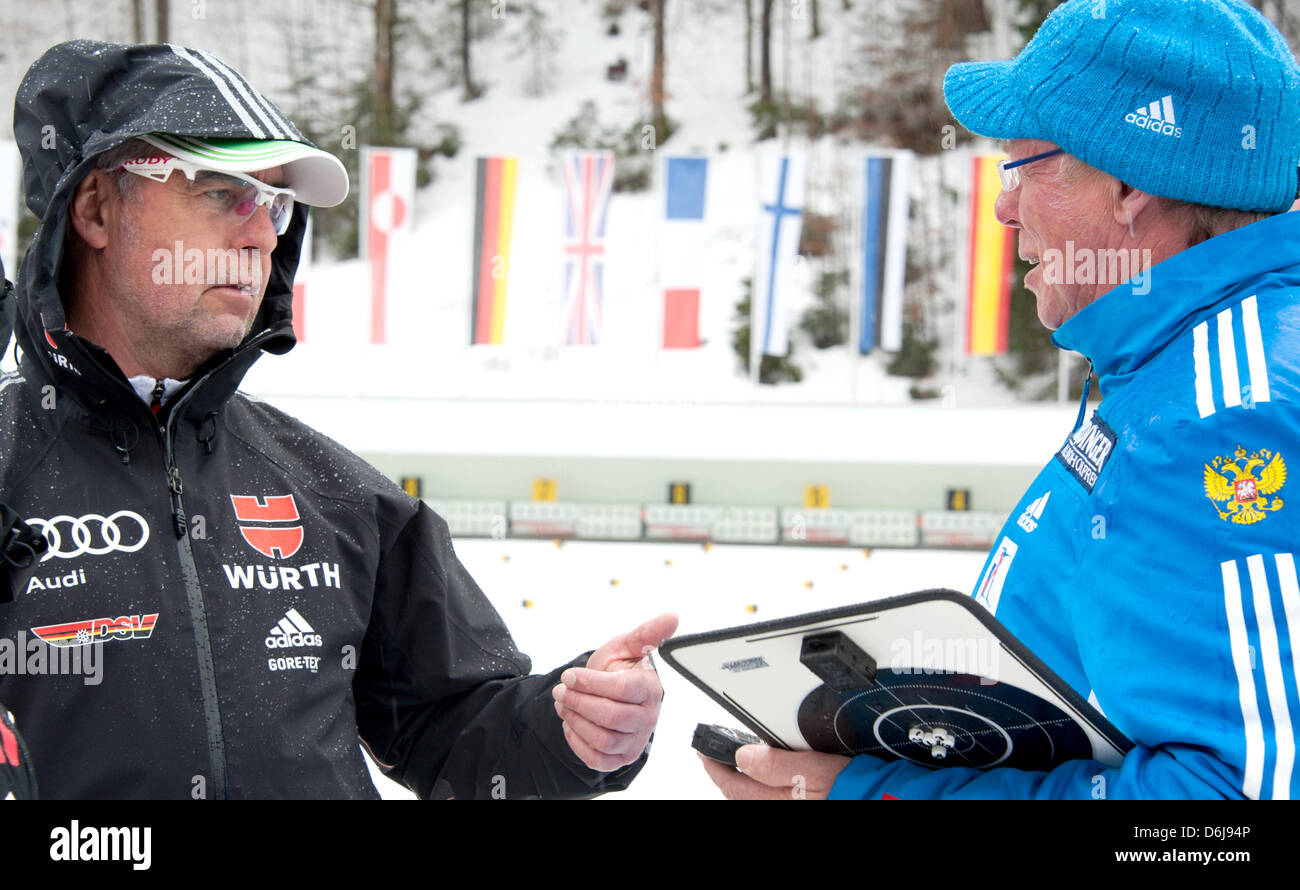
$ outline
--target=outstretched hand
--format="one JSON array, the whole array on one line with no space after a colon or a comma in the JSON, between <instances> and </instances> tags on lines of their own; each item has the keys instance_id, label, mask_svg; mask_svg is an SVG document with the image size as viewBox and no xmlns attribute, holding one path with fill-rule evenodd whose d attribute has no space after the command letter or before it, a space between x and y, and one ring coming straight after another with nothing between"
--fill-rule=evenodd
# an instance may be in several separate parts
<instances>
[{"instance_id":1,"label":"outstretched hand","mask_svg":"<svg viewBox=\"0 0 1300 890\"><path fill-rule=\"evenodd\" d=\"M677 615L666 613L608 641L591 655L585 668L569 668L561 677L562 682L553 689L556 710L563 723L564 735L574 752L587 766L600 771L612 771L635 761L641 756L656 725L664 690L648 655L676 631L678 620Z\"/></svg>"}]
</instances>

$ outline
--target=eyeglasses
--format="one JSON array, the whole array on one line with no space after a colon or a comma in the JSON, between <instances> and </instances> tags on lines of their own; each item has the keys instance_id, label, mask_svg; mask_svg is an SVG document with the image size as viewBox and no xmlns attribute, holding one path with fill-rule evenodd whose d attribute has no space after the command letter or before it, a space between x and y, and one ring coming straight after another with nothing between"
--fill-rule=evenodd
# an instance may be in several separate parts
<instances>
[{"instance_id":1,"label":"eyeglasses","mask_svg":"<svg viewBox=\"0 0 1300 890\"><path fill-rule=\"evenodd\" d=\"M175 157L142 157L123 163L119 169L161 183L167 182L172 172L178 170L184 174L186 194L205 200L215 210L237 226L247 222L259 206L266 205L276 236L285 234L291 221L295 195L292 189L274 187L254 178L240 174L210 170Z\"/></svg>"},{"instance_id":2,"label":"eyeglasses","mask_svg":"<svg viewBox=\"0 0 1300 890\"><path fill-rule=\"evenodd\" d=\"M1065 153L1065 149L1058 148L1047 152L1014 161L1003 161L998 163L998 172L1003 190L1009 192L1018 188L1020 184L1020 172L1019 167Z\"/></svg>"}]
</instances>

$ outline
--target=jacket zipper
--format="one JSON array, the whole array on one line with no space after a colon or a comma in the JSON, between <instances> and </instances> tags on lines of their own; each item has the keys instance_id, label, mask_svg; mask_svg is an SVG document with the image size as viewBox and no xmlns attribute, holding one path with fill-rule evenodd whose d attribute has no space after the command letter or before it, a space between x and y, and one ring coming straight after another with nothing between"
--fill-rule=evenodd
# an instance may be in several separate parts
<instances>
[{"instance_id":1,"label":"jacket zipper","mask_svg":"<svg viewBox=\"0 0 1300 890\"><path fill-rule=\"evenodd\" d=\"M150 410L154 415L158 414L162 407L162 399L165 393L165 387L162 379L158 379L155 386L152 391L151 396Z\"/></svg>"},{"instance_id":2,"label":"jacket zipper","mask_svg":"<svg viewBox=\"0 0 1300 890\"><path fill-rule=\"evenodd\" d=\"M179 396L172 404L165 423L156 427L163 439L167 478L172 512L173 530L176 534L179 558L195 640L211 772L212 797L224 800L228 795L228 785L225 740L216 682L216 673L202 589L192 547L182 496L184 488L180 471L175 459L174 443L176 419L183 414L183 406L214 372L210 372ZM273 335L273 331L265 331L231 355L231 362L247 349L260 348L260 342Z\"/></svg>"},{"instance_id":3,"label":"jacket zipper","mask_svg":"<svg viewBox=\"0 0 1300 890\"><path fill-rule=\"evenodd\" d=\"M177 541L178 554L195 641L211 775L210 779L211 797L223 800L227 795L226 756L224 733L216 684L216 675L205 605L190 539L183 501L183 481L175 459L174 444L175 431L174 420L181 415L179 411L189 392L172 404L165 424L157 427L163 440L173 528Z\"/></svg>"},{"instance_id":4,"label":"jacket zipper","mask_svg":"<svg viewBox=\"0 0 1300 890\"><path fill-rule=\"evenodd\" d=\"M1082 392L1079 409L1074 426L1071 432L1071 436L1082 426L1085 416L1090 388L1092 374L1094 369L1093 362L1089 358L1089 365L1082 388Z\"/></svg>"}]
</instances>

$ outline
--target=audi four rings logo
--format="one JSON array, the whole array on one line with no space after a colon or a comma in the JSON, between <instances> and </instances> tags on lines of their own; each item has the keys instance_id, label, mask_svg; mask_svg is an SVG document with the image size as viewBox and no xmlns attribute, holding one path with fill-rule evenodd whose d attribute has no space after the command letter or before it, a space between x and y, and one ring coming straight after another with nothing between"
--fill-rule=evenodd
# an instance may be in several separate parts
<instances>
[{"instance_id":1,"label":"audi four rings logo","mask_svg":"<svg viewBox=\"0 0 1300 890\"><path fill-rule=\"evenodd\" d=\"M144 518L134 511L120 510L109 515L89 514L79 517L60 515L48 519L34 518L27 520L28 524L42 533L48 542L48 549L41 561L45 562L54 557L68 559L84 555L103 555L114 552L135 553L149 541L150 529Z\"/></svg>"}]
</instances>

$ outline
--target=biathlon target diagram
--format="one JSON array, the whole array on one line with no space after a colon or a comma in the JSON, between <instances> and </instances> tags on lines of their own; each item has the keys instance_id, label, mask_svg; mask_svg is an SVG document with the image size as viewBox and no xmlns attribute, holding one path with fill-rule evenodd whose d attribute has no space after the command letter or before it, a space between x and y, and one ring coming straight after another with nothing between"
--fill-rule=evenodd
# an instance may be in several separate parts
<instances>
[{"instance_id":1,"label":"biathlon target diagram","mask_svg":"<svg viewBox=\"0 0 1300 890\"><path fill-rule=\"evenodd\" d=\"M871 687L840 692L822 684L807 695L799 706L797 721L800 733L813 750L849 755L866 754L887 759L905 759L929 767L1010 767L1027 770L1048 770L1068 760L1092 757L1093 749L1088 737L1069 715L1040 697L1004 683L981 683L981 677L968 674L896 673L887 669L877 675Z\"/></svg>"},{"instance_id":2,"label":"biathlon target diagram","mask_svg":"<svg viewBox=\"0 0 1300 890\"><path fill-rule=\"evenodd\" d=\"M928 590L841 608L666 640L661 649L663 659L768 744L788 749L906 760L927 767L1012 768L1045 772L1073 759L1090 759L1116 767L1133 744L1100 713L969 596L949 590Z\"/></svg>"}]
</instances>

